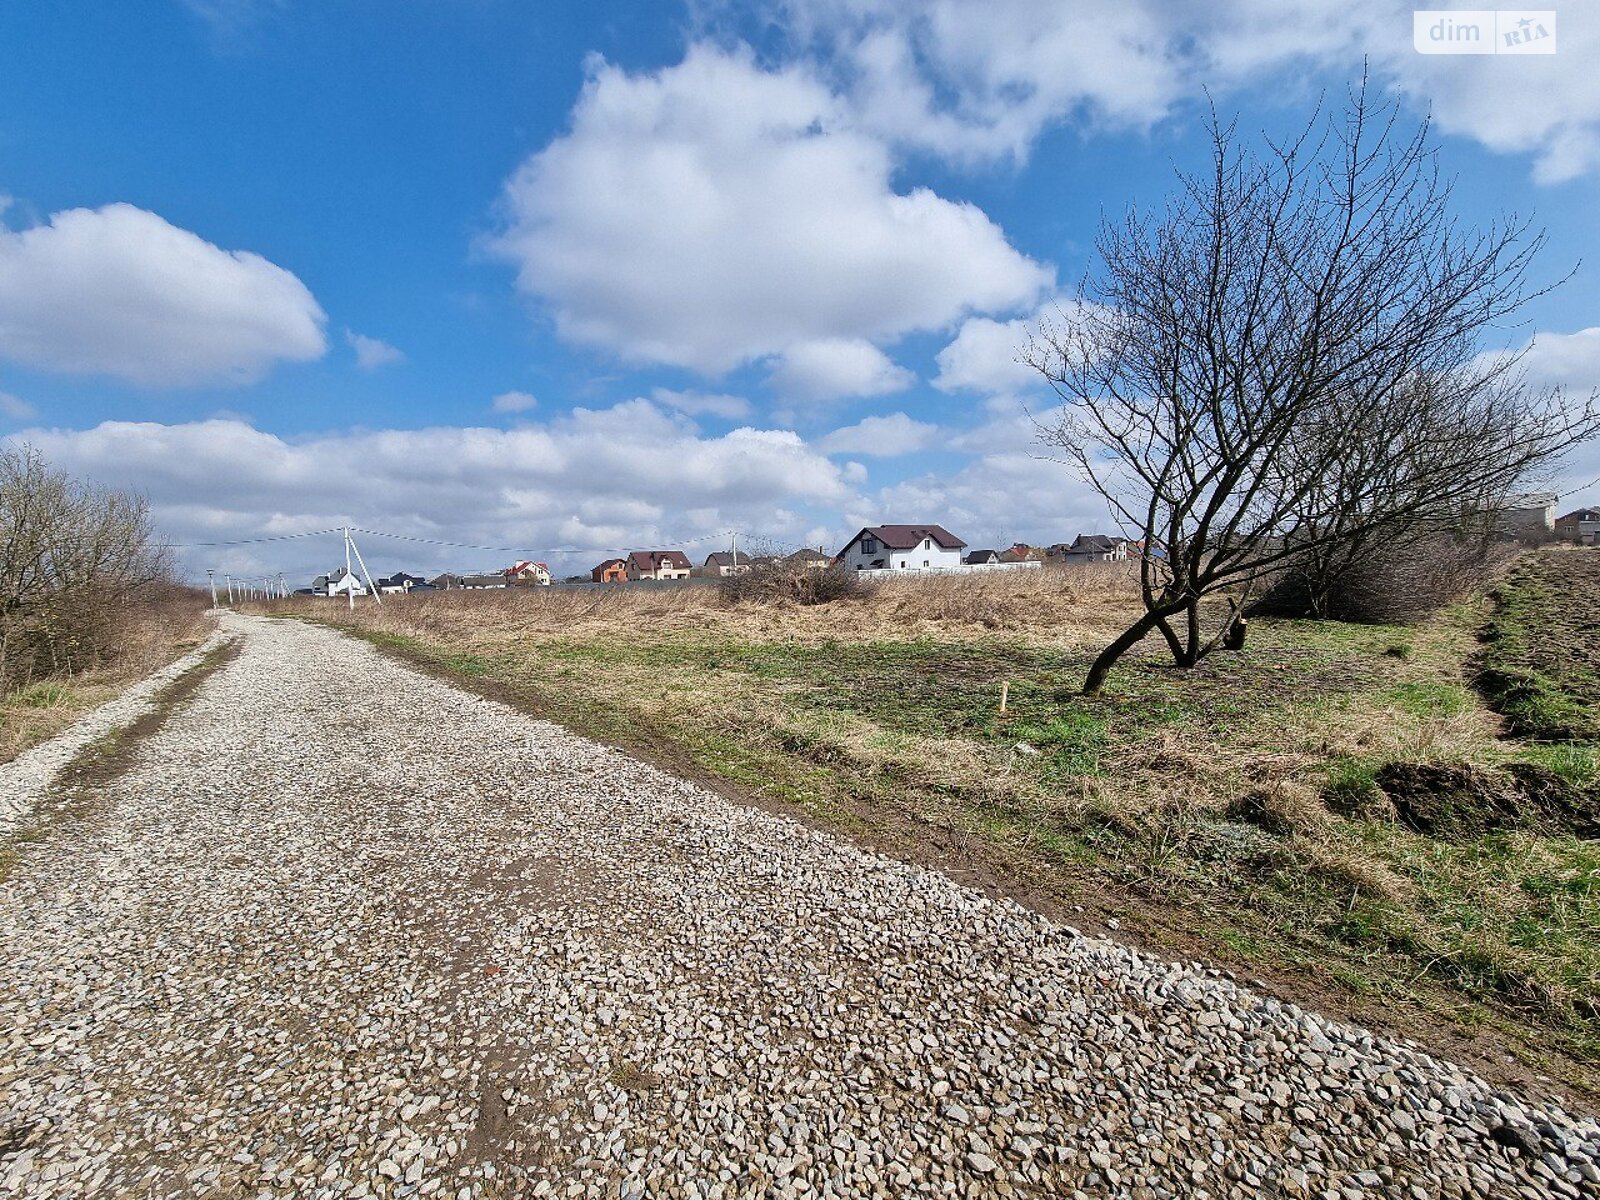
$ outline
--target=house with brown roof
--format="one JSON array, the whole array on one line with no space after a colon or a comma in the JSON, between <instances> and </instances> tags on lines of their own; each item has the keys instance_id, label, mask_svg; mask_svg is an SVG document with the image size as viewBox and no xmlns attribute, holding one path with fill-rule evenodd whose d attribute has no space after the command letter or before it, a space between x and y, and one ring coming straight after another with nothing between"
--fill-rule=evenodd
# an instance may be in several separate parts
<instances>
[{"instance_id":1,"label":"house with brown roof","mask_svg":"<svg viewBox=\"0 0 1600 1200\"><path fill-rule=\"evenodd\" d=\"M959 568L963 567L962 556L966 543L939 525L890 524L862 528L839 553L838 560L843 569L855 571L880 570L923 570Z\"/></svg>"},{"instance_id":2,"label":"house with brown roof","mask_svg":"<svg viewBox=\"0 0 1600 1200\"><path fill-rule=\"evenodd\" d=\"M1594 545L1600 538L1600 510L1592 508L1581 508L1557 518L1554 523L1555 532L1559 538L1587 545Z\"/></svg>"},{"instance_id":3,"label":"house with brown roof","mask_svg":"<svg viewBox=\"0 0 1600 1200\"><path fill-rule=\"evenodd\" d=\"M628 578L626 560L621 558L612 558L604 561L592 568L590 574L591 581L598 583L618 583L625 582Z\"/></svg>"},{"instance_id":4,"label":"house with brown roof","mask_svg":"<svg viewBox=\"0 0 1600 1200\"><path fill-rule=\"evenodd\" d=\"M702 569L703 575L726 577L745 574L751 569L752 563L751 557L740 550L713 552L707 556Z\"/></svg>"},{"instance_id":5,"label":"house with brown roof","mask_svg":"<svg viewBox=\"0 0 1600 1200\"><path fill-rule=\"evenodd\" d=\"M692 565L685 554L678 550L631 551L626 560L626 575L628 580L675 580L688 578L692 572Z\"/></svg>"}]
</instances>

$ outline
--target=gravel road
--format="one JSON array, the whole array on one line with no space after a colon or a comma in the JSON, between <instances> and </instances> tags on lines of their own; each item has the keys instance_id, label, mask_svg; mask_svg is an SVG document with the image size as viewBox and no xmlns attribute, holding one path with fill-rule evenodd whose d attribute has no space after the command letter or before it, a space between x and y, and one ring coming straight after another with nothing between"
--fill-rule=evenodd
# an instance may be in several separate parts
<instances>
[{"instance_id":1,"label":"gravel road","mask_svg":"<svg viewBox=\"0 0 1600 1200\"><path fill-rule=\"evenodd\" d=\"M0 1196L299 1197L785 1196L1492 1197L1600 1196L1600 1130L1593 1121L1525 1104L1417 1051L1262 998L1193 966L1154 960L771 815L744 809L612 751L425 677L327 629L229 616L245 647L155 733L87 815L56 817L43 840L25 845L0 903Z\"/></svg>"}]
</instances>

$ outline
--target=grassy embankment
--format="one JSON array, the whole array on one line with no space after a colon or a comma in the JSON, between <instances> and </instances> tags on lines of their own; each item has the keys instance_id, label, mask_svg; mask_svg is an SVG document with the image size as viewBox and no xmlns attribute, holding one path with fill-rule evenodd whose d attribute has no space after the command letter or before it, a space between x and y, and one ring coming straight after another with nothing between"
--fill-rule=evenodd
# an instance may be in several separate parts
<instances>
[{"instance_id":1,"label":"grassy embankment","mask_svg":"<svg viewBox=\"0 0 1600 1200\"><path fill-rule=\"evenodd\" d=\"M1539 604L1518 574L1490 598L1460 605L1418 628L1257 619L1244 653L1218 656L1188 674L1163 663L1154 640L1118 670L1104 698L1075 695L1090 656L1133 610L1127 578L1114 570L895 582L866 599L819 607L721 606L713 590L445 594L356 609L310 601L277 608L352 628L374 641L590 735L621 743L765 801L1093 927L1101 921L1167 954L1204 957L1321 1008L1414 1036L1502 1078L1540 1071L1592 1097L1600 1092L1600 847L1547 827L1449 842L1403 826L1373 779L1384 763L1472 764L1493 781L1507 762L1537 761L1585 788L1596 784L1590 727L1562 726L1560 743L1534 743L1554 730L1516 719L1517 739L1474 689L1485 623L1495 622L1489 664L1540 671L1541 713L1594 703L1595 676L1526 659L1571 592L1600 591L1600 552L1553 551Z\"/></svg>"},{"instance_id":2,"label":"grassy embankment","mask_svg":"<svg viewBox=\"0 0 1600 1200\"><path fill-rule=\"evenodd\" d=\"M209 601L198 592L175 588L163 591L155 600L129 604L119 629L115 652L90 670L41 678L0 696L0 762L5 762L64 730L87 711L112 698L136 682L194 648L210 634L213 622L204 614Z\"/></svg>"}]
</instances>

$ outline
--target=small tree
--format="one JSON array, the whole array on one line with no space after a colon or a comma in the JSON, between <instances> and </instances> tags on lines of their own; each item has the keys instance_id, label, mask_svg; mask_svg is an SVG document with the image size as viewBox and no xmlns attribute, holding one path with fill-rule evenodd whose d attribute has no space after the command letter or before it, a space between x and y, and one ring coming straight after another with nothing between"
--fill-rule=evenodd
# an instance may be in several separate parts
<instances>
[{"instance_id":1,"label":"small tree","mask_svg":"<svg viewBox=\"0 0 1600 1200\"><path fill-rule=\"evenodd\" d=\"M1204 175L1180 175L1181 188L1157 220L1136 212L1102 227L1097 246L1103 267L1086 281L1078 304L1031 338L1024 355L1066 402L1057 423L1042 430L1107 501L1122 526L1144 540L1139 571L1144 611L1092 664L1083 691L1098 693L1113 663L1153 630L1161 633L1180 667L1192 667L1223 642L1251 589L1271 571L1428 522L1450 522L1493 507L1598 428L1595 399L1569 412L1557 390L1529 387L1515 354L1483 355L1480 336L1537 295L1527 278L1544 236L1515 218L1481 231L1463 230L1450 214L1450 186L1439 177L1425 122L1411 137L1399 134L1395 106L1373 108L1362 84L1338 120L1313 119L1295 141L1252 154L1237 148L1235 128L1212 117L1210 167ZM1228 612L1208 629L1201 601L1221 592L1229 596Z\"/></svg>"},{"instance_id":2,"label":"small tree","mask_svg":"<svg viewBox=\"0 0 1600 1200\"><path fill-rule=\"evenodd\" d=\"M82 669L114 651L119 613L131 598L151 585L171 578L169 553L156 541L147 502L141 496L100 488L51 468L36 451L0 449L0 688L27 681L37 675Z\"/></svg>"}]
</instances>

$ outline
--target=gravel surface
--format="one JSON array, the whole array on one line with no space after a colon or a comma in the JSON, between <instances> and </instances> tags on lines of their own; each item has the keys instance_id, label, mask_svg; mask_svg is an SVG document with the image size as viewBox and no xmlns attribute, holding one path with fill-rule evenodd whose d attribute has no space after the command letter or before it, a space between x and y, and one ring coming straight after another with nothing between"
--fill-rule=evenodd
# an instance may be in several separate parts
<instances>
[{"instance_id":1,"label":"gravel surface","mask_svg":"<svg viewBox=\"0 0 1600 1200\"><path fill-rule=\"evenodd\" d=\"M199 647L151 675L116 698L92 710L55 738L25 751L9 763L0 763L0 838L4 838L26 823L57 773L88 744L114 729L126 726L148 711L158 693L169 683L200 662L208 652L232 636L219 630Z\"/></svg>"},{"instance_id":2,"label":"gravel surface","mask_svg":"<svg viewBox=\"0 0 1600 1200\"><path fill-rule=\"evenodd\" d=\"M1592 1121L1525 1104L1417 1051L1259 997L1197 967L1154 960L771 815L744 809L609 750L431 680L326 629L228 616L245 647L165 723L86 817L59 816L44 841L25 846L0 908L0 1196L770 1196L1507 1197L1600 1195L1600 1129Z\"/></svg>"}]
</instances>

